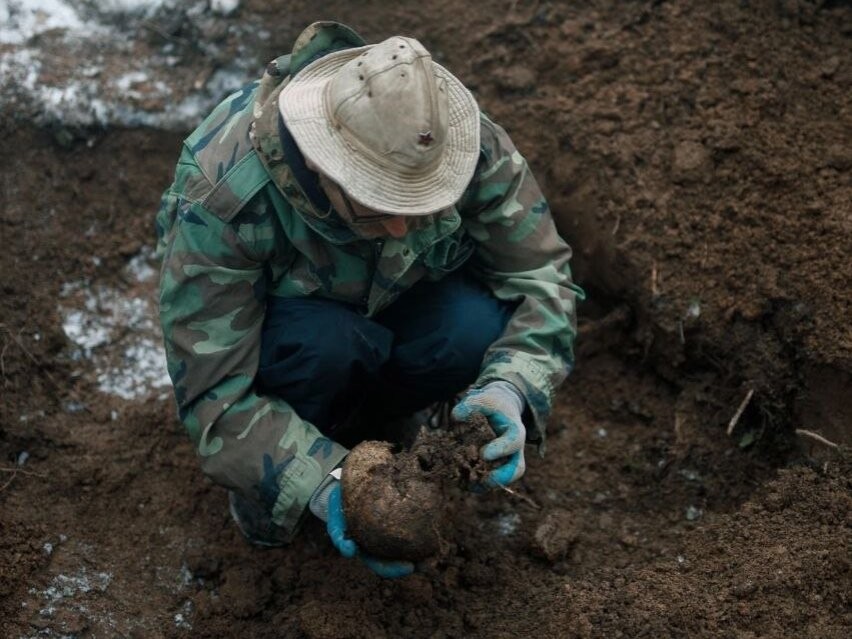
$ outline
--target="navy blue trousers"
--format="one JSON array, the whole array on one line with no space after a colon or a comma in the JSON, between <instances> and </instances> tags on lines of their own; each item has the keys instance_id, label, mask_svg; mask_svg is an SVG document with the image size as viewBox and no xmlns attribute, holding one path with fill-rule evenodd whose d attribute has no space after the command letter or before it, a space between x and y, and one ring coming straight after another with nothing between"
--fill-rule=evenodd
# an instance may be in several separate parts
<instances>
[{"instance_id":1,"label":"navy blue trousers","mask_svg":"<svg viewBox=\"0 0 852 639\"><path fill-rule=\"evenodd\" d=\"M457 272L440 281L418 283L374 318L366 318L351 306L336 301L314 298L272 298L268 300L263 330L258 381L261 390L278 396L287 401L299 415L328 435L357 412L369 420L389 420L415 412L434 402L449 399L476 380L486 350L502 333L514 309L513 305L498 301L488 290L468 276Z\"/></svg>"}]
</instances>

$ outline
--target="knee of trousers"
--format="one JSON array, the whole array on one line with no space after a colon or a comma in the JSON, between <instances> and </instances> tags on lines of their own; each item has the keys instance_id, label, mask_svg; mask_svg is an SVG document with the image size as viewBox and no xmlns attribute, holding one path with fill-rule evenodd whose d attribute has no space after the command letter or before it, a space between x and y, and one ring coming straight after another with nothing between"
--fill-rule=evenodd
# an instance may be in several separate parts
<instances>
[{"instance_id":1,"label":"knee of trousers","mask_svg":"<svg viewBox=\"0 0 852 639\"><path fill-rule=\"evenodd\" d=\"M278 302L269 305L262 333L258 380L263 387L278 392L287 400L287 390L314 393L318 395L333 394L350 386L357 381L356 376L365 376L375 373L389 357L392 335L389 331L342 305L326 300L299 299Z\"/></svg>"},{"instance_id":2,"label":"knee of trousers","mask_svg":"<svg viewBox=\"0 0 852 639\"><path fill-rule=\"evenodd\" d=\"M426 375L433 376L438 375L458 379L465 379L467 384L473 382L480 369L484 355L492 343L500 337L506 325L508 314L494 299L466 304L447 313L438 325L422 335L403 343L398 343L392 354L394 367L408 377Z\"/></svg>"}]
</instances>

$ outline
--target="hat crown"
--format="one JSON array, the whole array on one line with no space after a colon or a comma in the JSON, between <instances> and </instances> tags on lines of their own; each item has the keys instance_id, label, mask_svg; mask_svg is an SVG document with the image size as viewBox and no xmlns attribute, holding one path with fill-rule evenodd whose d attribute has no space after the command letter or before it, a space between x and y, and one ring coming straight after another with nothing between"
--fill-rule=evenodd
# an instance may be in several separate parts
<instances>
[{"instance_id":1,"label":"hat crown","mask_svg":"<svg viewBox=\"0 0 852 639\"><path fill-rule=\"evenodd\" d=\"M349 143L381 165L416 172L427 169L440 160L448 130L448 98L444 79L436 77L430 54L416 39L395 36L371 47L341 67L328 84L326 99L329 120Z\"/></svg>"}]
</instances>

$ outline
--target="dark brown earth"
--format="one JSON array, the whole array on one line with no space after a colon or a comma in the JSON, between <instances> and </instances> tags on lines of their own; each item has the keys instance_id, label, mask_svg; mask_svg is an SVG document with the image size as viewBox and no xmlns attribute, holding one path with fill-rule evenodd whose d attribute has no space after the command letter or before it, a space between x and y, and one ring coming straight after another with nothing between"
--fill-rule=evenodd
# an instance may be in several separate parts
<instances>
[{"instance_id":1,"label":"dark brown earth","mask_svg":"<svg viewBox=\"0 0 852 639\"><path fill-rule=\"evenodd\" d=\"M317 521L287 549L261 550L246 546L228 517L224 490L205 482L169 401L125 401L102 394L69 356L56 305L62 283L83 278L124 288L120 268L153 239L153 212L172 171L181 136L152 130L91 132L69 149L5 112L0 119L5 144L0 159L0 456L0 637L490 637L848 637L852 631L850 553L852 520L849 452L795 436L795 428L818 432L836 444L850 441L852 251L851 10L847 3L797 0L711 3L634 2L327 3L319 17L313 3L249 0L240 11L268 16L276 36L267 57L287 49L301 27L322 16L351 23L373 42L398 31L416 36L475 91L483 108L506 127L537 173L576 255L576 274L591 295L582 312L577 369L560 392L544 459L532 454L517 496L501 492L467 497L471 516L457 527L458 543L444 558L400 582L383 582L358 563L338 558ZM727 426L750 389L755 391L728 437Z\"/></svg>"}]
</instances>

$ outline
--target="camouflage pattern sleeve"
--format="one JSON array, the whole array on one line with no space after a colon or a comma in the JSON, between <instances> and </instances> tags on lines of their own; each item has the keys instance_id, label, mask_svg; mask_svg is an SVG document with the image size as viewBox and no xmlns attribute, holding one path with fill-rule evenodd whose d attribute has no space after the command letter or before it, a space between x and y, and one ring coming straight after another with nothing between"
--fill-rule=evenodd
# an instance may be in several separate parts
<instances>
[{"instance_id":1,"label":"camouflage pattern sleeve","mask_svg":"<svg viewBox=\"0 0 852 639\"><path fill-rule=\"evenodd\" d=\"M573 283L569 263L571 249L558 234L547 203L527 164L503 129L483 116L481 132L481 158L473 179L460 205L466 230L476 241L476 251L470 263L471 271L487 285L498 299L514 302L517 306L502 336L492 344L486 353L476 387L494 380L506 380L517 386L526 399L528 410L526 417L529 440L544 443L546 421L552 408L555 391L571 370L573 363L573 343L576 332L575 302L584 297L583 291Z\"/></svg>"},{"instance_id":2,"label":"camouflage pattern sleeve","mask_svg":"<svg viewBox=\"0 0 852 639\"><path fill-rule=\"evenodd\" d=\"M230 220L224 221L194 201L187 200L184 185L197 177L191 164L179 164L175 185L166 193L157 223L163 260L160 285L160 311L170 375L173 381L180 418L196 446L205 473L217 483L237 491L264 507L287 540L296 532L313 491L346 454L346 449L324 437L313 425L301 419L284 400L256 393L254 382L259 360L260 336L264 314L266 273L263 265L271 256L286 260L287 243L271 220L272 213L260 194Z\"/></svg>"}]
</instances>

